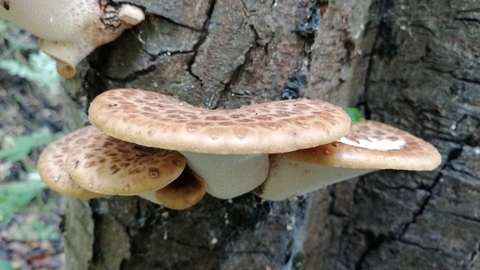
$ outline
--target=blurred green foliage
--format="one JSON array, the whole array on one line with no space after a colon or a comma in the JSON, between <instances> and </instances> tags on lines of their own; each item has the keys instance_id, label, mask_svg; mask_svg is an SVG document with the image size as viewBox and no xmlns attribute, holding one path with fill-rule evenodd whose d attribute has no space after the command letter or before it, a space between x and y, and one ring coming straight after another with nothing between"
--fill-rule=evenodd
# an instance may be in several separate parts
<instances>
[{"instance_id":1,"label":"blurred green foliage","mask_svg":"<svg viewBox=\"0 0 480 270\"><path fill-rule=\"evenodd\" d=\"M46 185L42 181L36 180L31 180L29 181L14 182L6 185L0 185L0 223L5 223L9 221L14 213L22 212L25 208L40 192L46 188Z\"/></svg>"},{"instance_id":2,"label":"blurred green foliage","mask_svg":"<svg viewBox=\"0 0 480 270\"><path fill-rule=\"evenodd\" d=\"M50 225L41 219L39 213L43 212L43 216L49 216L56 204L54 202L54 198L50 198L47 205L42 199L41 192L46 189L46 185L39 179L38 174L32 173L36 179L7 182L0 186L0 223L9 223L9 226L17 226L13 238L18 241L58 240L60 236L55 225ZM0 35L5 41L4 51L0 51L0 69L7 71L9 75L24 78L37 86L39 90L58 90L60 85L60 78L55 69L55 60L39 50L35 38L31 38L29 34L11 24L0 19ZM34 148L46 145L60 137L64 133L34 132L16 138L8 149L0 149L0 162L16 162L24 160ZM30 210L35 218L29 222L19 222L12 218L16 213L28 214ZM0 270L13 269L8 261L0 260Z\"/></svg>"},{"instance_id":3,"label":"blurred green foliage","mask_svg":"<svg viewBox=\"0 0 480 270\"><path fill-rule=\"evenodd\" d=\"M6 59L0 60L0 69L6 70L10 75L14 76L18 76L26 79L36 84L40 87L43 87L49 90L55 90L59 88L60 82L60 78L55 68L56 63L52 58L41 51L35 53L29 54L28 58L28 62L22 61L18 59Z\"/></svg>"},{"instance_id":4,"label":"blurred green foliage","mask_svg":"<svg viewBox=\"0 0 480 270\"><path fill-rule=\"evenodd\" d=\"M10 262L6 260L1 260L0 258L0 269L5 270L14 270L14 268L12 267Z\"/></svg>"},{"instance_id":5,"label":"blurred green foliage","mask_svg":"<svg viewBox=\"0 0 480 270\"><path fill-rule=\"evenodd\" d=\"M361 122L359 121L363 120L363 119L358 109L357 108L347 107L349 108L344 108L344 111L350 116L352 123Z\"/></svg>"},{"instance_id":6,"label":"blurred green foliage","mask_svg":"<svg viewBox=\"0 0 480 270\"><path fill-rule=\"evenodd\" d=\"M12 147L8 149L4 149L0 150L0 159L5 159L10 162L14 162L19 161L26 156L36 147L46 145L64 135L60 132L54 134L46 132L34 132L27 135L23 135L16 138Z\"/></svg>"},{"instance_id":7,"label":"blurred green foliage","mask_svg":"<svg viewBox=\"0 0 480 270\"><path fill-rule=\"evenodd\" d=\"M6 70L11 76L18 76L26 79L40 87L50 90L57 90L60 85L61 78L56 70L56 61L52 58L38 49L37 43L29 39L25 38L25 34L21 35L21 30L12 24L0 19L0 36L6 36L8 40L9 48L15 48L15 51L3 52L0 55L0 69ZM27 59L23 56L27 54Z\"/></svg>"}]
</instances>

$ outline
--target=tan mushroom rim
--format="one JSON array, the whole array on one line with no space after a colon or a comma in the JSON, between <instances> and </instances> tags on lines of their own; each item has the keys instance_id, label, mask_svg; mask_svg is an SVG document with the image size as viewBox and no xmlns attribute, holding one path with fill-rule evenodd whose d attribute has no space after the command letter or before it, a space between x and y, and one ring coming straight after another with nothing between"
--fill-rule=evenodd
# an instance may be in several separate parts
<instances>
[{"instance_id":1,"label":"tan mushroom rim","mask_svg":"<svg viewBox=\"0 0 480 270\"><path fill-rule=\"evenodd\" d=\"M175 180L164 188L157 190L155 195L158 201L164 206L171 209L178 210L183 210L193 206L199 202L204 196L206 192L207 186L206 182L189 168L187 166L182 174Z\"/></svg>"},{"instance_id":2,"label":"tan mushroom rim","mask_svg":"<svg viewBox=\"0 0 480 270\"><path fill-rule=\"evenodd\" d=\"M40 177L46 184L51 189L64 195L79 198L97 198L105 195L90 191L80 186L71 179L66 167L66 162L68 154L73 146L85 143L85 138L89 137L96 128L92 126L88 126L77 130L66 135L50 144L44 149L39 157L37 166Z\"/></svg>"},{"instance_id":3,"label":"tan mushroom rim","mask_svg":"<svg viewBox=\"0 0 480 270\"><path fill-rule=\"evenodd\" d=\"M111 137L97 129L93 128L92 132L88 138L86 138L83 144L74 146L69 153L66 162L67 170L73 180L81 186L89 190L103 194L116 195L136 195L147 192L154 191L166 186L178 177L182 172L186 164L185 159L182 155L175 151L140 146Z\"/></svg>"},{"instance_id":4,"label":"tan mushroom rim","mask_svg":"<svg viewBox=\"0 0 480 270\"><path fill-rule=\"evenodd\" d=\"M112 136L127 141L147 146L182 151L221 154L239 154L272 153L284 152L311 147L333 141L343 136L348 132L350 125L350 118L342 109L334 105L318 100L300 99L270 102L252 105L232 110L212 110L196 107L168 96L148 91L136 89L118 89L105 92L95 98L91 104L89 111L89 117L92 124Z\"/></svg>"},{"instance_id":5,"label":"tan mushroom rim","mask_svg":"<svg viewBox=\"0 0 480 270\"><path fill-rule=\"evenodd\" d=\"M435 147L423 140L405 131L379 122L365 120L353 124L349 134L342 138L334 142L308 149L285 153L286 158L304 162L336 167L367 169L425 170L433 170L439 166L441 162L441 156Z\"/></svg>"}]
</instances>

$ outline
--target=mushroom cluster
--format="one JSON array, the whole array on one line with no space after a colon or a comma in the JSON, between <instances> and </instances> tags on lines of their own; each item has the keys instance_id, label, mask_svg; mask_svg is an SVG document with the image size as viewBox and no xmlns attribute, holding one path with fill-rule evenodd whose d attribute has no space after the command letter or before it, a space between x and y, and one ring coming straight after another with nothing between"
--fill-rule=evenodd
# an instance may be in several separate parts
<instances>
[{"instance_id":1,"label":"mushroom cluster","mask_svg":"<svg viewBox=\"0 0 480 270\"><path fill-rule=\"evenodd\" d=\"M117 195L128 196L135 195L144 196L157 203L161 203L172 209L185 209L197 203L204 195L206 190L204 180L185 169L185 158L177 152L163 149L144 147L120 140L107 135L93 126L88 126L68 134L47 146L41 154L38 161L38 168L41 178L51 189L68 196L80 198L97 198L110 195ZM182 195L172 199L172 194L180 194Z\"/></svg>"},{"instance_id":2,"label":"mushroom cluster","mask_svg":"<svg viewBox=\"0 0 480 270\"><path fill-rule=\"evenodd\" d=\"M39 47L47 54L54 58L57 62L57 70L60 75L66 78L72 78L76 73L76 65L97 47L110 42L117 38L123 31L143 21L145 15L140 8L127 4L111 5L113 4L101 4L106 1L90 0L12 0L0 2L0 17L5 19L23 28L39 37Z\"/></svg>"},{"instance_id":3,"label":"mushroom cluster","mask_svg":"<svg viewBox=\"0 0 480 270\"><path fill-rule=\"evenodd\" d=\"M404 131L373 121L364 121L351 125L349 116L339 107L319 100L300 99L270 102L252 105L232 110L211 110L195 107L165 95L137 89L118 89L107 91L96 97L90 105L89 118L93 125L76 131L58 140L44 150L39 159L39 171L42 178L52 189L70 196L85 198L93 198L105 195L138 195L146 199L173 209L184 209L197 203L207 193L220 199L230 199L252 191L264 200L281 200L306 193L334 183L379 169L424 170L433 170L440 164L441 158L437 150L426 142Z\"/></svg>"}]
</instances>

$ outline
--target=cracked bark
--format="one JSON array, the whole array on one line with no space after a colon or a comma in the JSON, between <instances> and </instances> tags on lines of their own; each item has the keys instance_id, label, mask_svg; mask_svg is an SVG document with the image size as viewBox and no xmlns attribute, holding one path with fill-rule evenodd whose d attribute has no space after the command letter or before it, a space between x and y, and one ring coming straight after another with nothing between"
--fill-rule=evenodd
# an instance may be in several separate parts
<instances>
[{"instance_id":1,"label":"cracked bark","mask_svg":"<svg viewBox=\"0 0 480 270\"><path fill-rule=\"evenodd\" d=\"M107 89L125 87L141 88L172 95L193 104L217 109L232 108L251 103L300 96L327 100L342 106L356 105L364 110L366 117L398 126L424 138L437 146L445 157L441 169L431 173L397 172L379 172L334 186L291 202L262 202L250 193L228 202L207 196L200 204L186 211L171 211L137 198L116 197L87 201L66 199L65 225L67 269L266 269L267 265L273 269L479 269L480 224L479 220L480 198L480 159L479 150L480 103L478 53L478 9L472 1L382 0L363 1L341 0L287 0L283 1L229 0L172 1L130 0L148 13L146 22L124 33L119 40L100 49L79 70L79 76L64 83L68 96L66 129L76 129L84 123L87 104L97 94Z\"/></svg>"}]
</instances>

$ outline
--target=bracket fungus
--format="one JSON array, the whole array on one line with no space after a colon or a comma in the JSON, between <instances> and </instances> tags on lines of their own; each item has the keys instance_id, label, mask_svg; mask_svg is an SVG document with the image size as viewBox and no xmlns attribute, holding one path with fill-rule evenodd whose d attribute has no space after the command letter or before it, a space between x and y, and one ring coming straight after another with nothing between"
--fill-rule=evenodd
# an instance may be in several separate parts
<instances>
[{"instance_id":1,"label":"bracket fungus","mask_svg":"<svg viewBox=\"0 0 480 270\"><path fill-rule=\"evenodd\" d=\"M350 125L350 118L340 107L318 100L300 99L270 102L252 105L232 110L211 110L195 107L171 97L153 92L136 89L117 89L104 92L95 98L90 105L89 116L91 123L111 136L140 145L175 150L185 156L189 167L207 182L207 192L218 198L229 199L251 191L263 183L268 173L268 153L281 153L315 146L333 141L343 136L348 132Z\"/></svg>"},{"instance_id":2,"label":"bracket fungus","mask_svg":"<svg viewBox=\"0 0 480 270\"><path fill-rule=\"evenodd\" d=\"M139 194L139 196L152 202L158 204L160 204L170 209L181 210L186 209L198 203L204 196L206 192L206 182L190 169L186 167L182 174L175 180L168 185L156 191L142 194Z\"/></svg>"},{"instance_id":3,"label":"bracket fungus","mask_svg":"<svg viewBox=\"0 0 480 270\"><path fill-rule=\"evenodd\" d=\"M256 190L256 194L267 200L280 200L307 193L328 185L381 169L428 171L436 169L441 164L441 156L435 147L421 139L407 132L379 122L365 120L353 124L349 134L334 142L307 149L300 150L282 154L272 155L269 175L264 184Z\"/></svg>"},{"instance_id":4,"label":"bracket fungus","mask_svg":"<svg viewBox=\"0 0 480 270\"><path fill-rule=\"evenodd\" d=\"M86 199L91 198L97 198L105 196L104 194L100 194L86 189L80 186L75 182L71 178L67 171L66 164L67 157L72 145L80 145L84 143L86 138L90 136L97 129L91 126L89 126L77 130L66 135L47 146L40 155L37 164L39 174L41 178L46 184L50 188L55 191L62 194L73 197Z\"/></svg>"},{"instance_id":5,"label":"bracket fungus","mask_svg":"<svg viewBox=\"0 0 480 270\"><path fill-rule=\"evenodd\" d=\"M97 47L110 42L117 38L126 29L140 22L144 19L143 11L138 7L127 4L119 4L118 8L110 4L104 5L98 0L12 0L4 1L0 7L0 17L5 19L40 37L39 45L42 50L57 61L57 70L62 77L70 78L76 74L76 65Z\"/></svg>"},{"instance_id":6,"label":"bracket fungus","mask_svg":"<svg viewBox=\"0 0 480 270\"><path fill-rule=\"evenodd\" d=\"M67 170L73 180L78 184L86 189L103 194L114 195L136 195L150 191L154 191L166 186L179 177L185 167L185 161L184 157L175 151L147 147L141 146L114 138L108 135L92 126L89 136L85 138L80 145L73 146L68 155L66 162Z\"/></svg>"}]
</instances>

